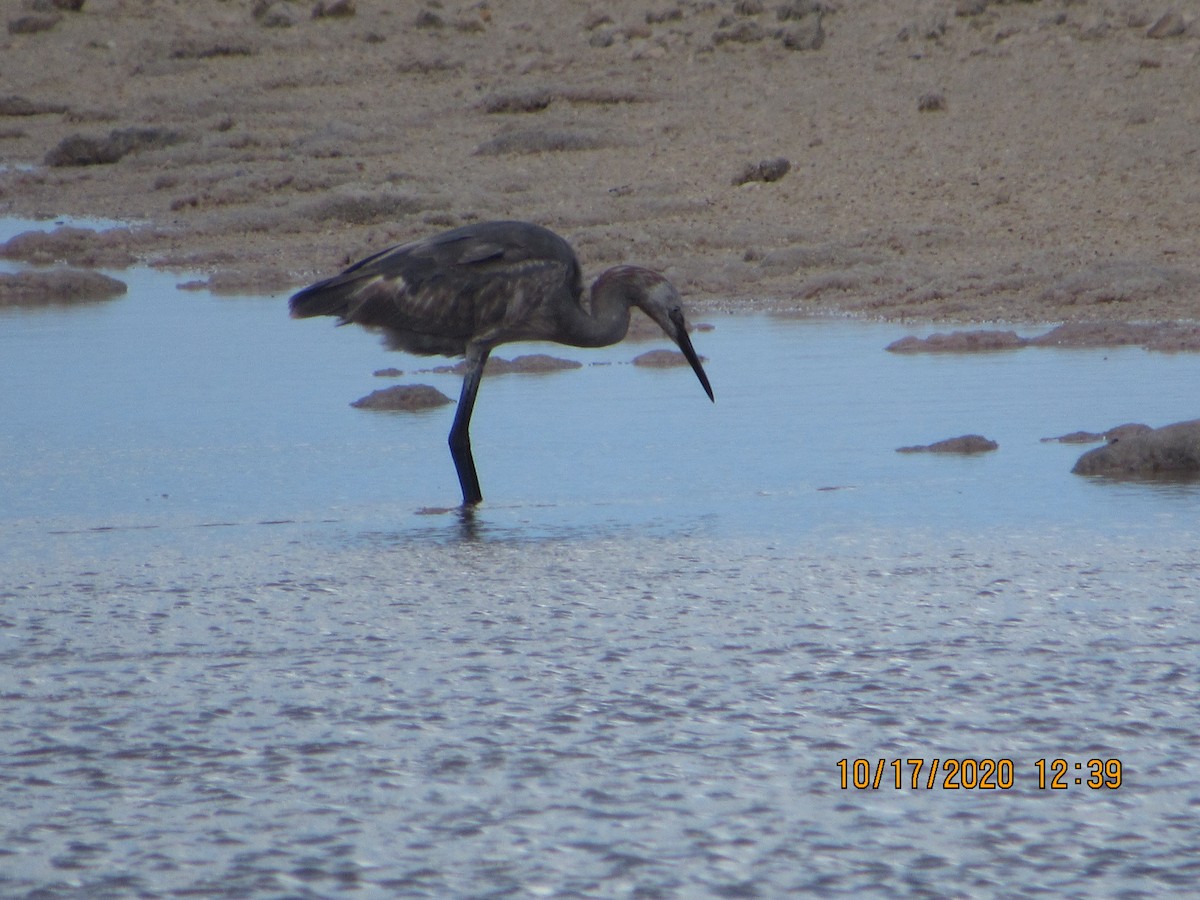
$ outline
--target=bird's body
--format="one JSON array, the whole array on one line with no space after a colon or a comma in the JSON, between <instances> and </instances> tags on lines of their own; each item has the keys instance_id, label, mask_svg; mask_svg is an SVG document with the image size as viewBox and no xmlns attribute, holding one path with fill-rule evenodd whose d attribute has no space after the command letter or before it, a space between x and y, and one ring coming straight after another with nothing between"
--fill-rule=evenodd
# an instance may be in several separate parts
<instances>
[{"instance_id":1,"label":"bird's body","mask_svg":"<svg viewBox=\"0 0 1200 900\"><path fill-rule=\"evenodd\" d=\"M468 506L482 499L469 442L469 422L483 367L492 349L506 342L548 340L580 347L606 346L620 341L628 331L631 305L640 306L680 346L711 399L712 390L688 336L677 291L659 274L639 267L621 266L602 272L585 296L579 262L568 242L546 228L523 222L488 222L465 226L414 242L389 248L295 294L289 301L292 317L337 316L341 324L356 323L382 332L389 347L417 354L465 355L468 366L449 444Z\"/></svg>"}]
</instances>

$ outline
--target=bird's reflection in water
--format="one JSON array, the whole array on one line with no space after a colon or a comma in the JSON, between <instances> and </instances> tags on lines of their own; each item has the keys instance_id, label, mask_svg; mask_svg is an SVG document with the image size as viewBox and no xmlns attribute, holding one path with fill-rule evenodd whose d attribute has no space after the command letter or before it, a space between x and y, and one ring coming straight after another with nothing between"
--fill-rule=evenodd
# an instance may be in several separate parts
<instances>
[{"instance_id":1,"label":"bird's reflection in water","mask_svg":"<svg viewBox=\"0 0 1200 900\"><path fill-rule=\"evenodd\" d=\"M459 539L464 542L478 542L481 538L480 522L477 516L476 506L472 504L464 504L456 508L458 532Z\"/></svg>"},{"instance_id":2,"label":"bird's reflection in water","mask_svg":"<svg viewBox=\"0 0 1200 900\"><path fill-rule=\"evenodd\" d=\"M440 541L457 542L477 542L488 536L486 525L477 515L477 507L473 504L464 504L454 507L422 507L414 513L419 516L440 517L450 517L451 528L438 527L431 529L429 533L438 535Z\"/></svg>"}]
</instances>

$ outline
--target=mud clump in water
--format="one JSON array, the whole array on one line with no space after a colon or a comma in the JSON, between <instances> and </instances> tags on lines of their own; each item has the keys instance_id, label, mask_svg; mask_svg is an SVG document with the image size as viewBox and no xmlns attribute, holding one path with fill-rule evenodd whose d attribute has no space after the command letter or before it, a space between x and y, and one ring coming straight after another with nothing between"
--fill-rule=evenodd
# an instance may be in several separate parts
<instances>
[{"instance_id":1,"label":"mud clump in water","mask_svg":"<svg viewBox=\"0 0 1200 900\"><path fill-rule=\"evenodd\" d=\"M137 261L128 247L138 241L130 229L120 228L99 232L92 229L69 226L63 226L51 231L25 231L0 244L0 257L17 260L38 265L49 265L61 262L83 267L127 268Z\"/></svg>"},{"instance_id":2,"label":"mud clump in water","mask_svg":"<svg viewBox=\"0 0 1200 900\"><path fill-rule=\"evenodd\" d=\"M1080 430L1055 437L1041 438L1042 442L1075 443L1096 443L1102 441L1113 441L1152 430L1148 425L1137 423L1126 423L1099 433Z\"/></svg>"},{"instance_id":3,"label":"mud clump in water","mask_svg":"<svg viewBox=\"0 0 1200 900\"><path fill-rule=\"evenodd\" d=\"M127 287L124 282L94 271L71 269L43 272L23 272L14 274L0 273L0 307L9 306L34 307L38 306L61 305L107 300L126 294Z\"/></svg>"},{"instance_id":4,"label":"mud clump in water","mask_svg":"<svg viewBox=\"0 0 1200 900\"><path fill-rule=\"evenodd\" d=\"M1140 346L1147 350L1163 352L1200 352L1200 325L1180 322L1140 323L1107 321L1068 323L1062 324L1041 335L1027 338L1009 330L983 330L936 333L924 338L909 335L890 344L884 349L896 353L966 353L1021 349L1028 347L1085 348Z\"/></svg>"},{"instance_id":5,"label":"mud clump in water","mask_svg":"<svg viewBox=\"0 0 1200 900\"><path fill-rule=\"evenodd\" d=\"M1027 345L1027 339L1022 338L1013 331L978 330L966 332L936 333L924 338L908 336L894 342L885 348L888 352L899 353L956 353L979 352L1019 349Z\"/></svg>"},{"instance_id":6,"label":"mud clump in water","mask_svg":"<svg viewBox=\"0 0 1200 900\"><path fill-rule=\"evenodd\" d=\"M689 365L687 359L678 351L662 349L645 352L632 360L632 365L651 368L666 368ZM706 357L700 357L702 362L706 361Z\"/></svg>"},{"instance_id":7,"label":"mud clump in water","mask_svg":"<svg viewBox=\"0 0 1200 900\"><path fill-rule=\"evenodd\" d=\"M576 361L559 358L544 354L530 354L517 357L510 361L499 358L490 360L485 368L485 374L541 374L581 368L582 364Z\"/></svg>"},{"instance_id":8,"label":"mud clump in water","mask_svg":"<svg viewBox=\"0 0 1200 900\"><path fill-rule=\"evenodd\" d=\"M405 385L377 390L351 403L354 408L388 411L403 411L410 412L436 408L453 402L440 391L430 385Z\"/></svg>"},{"instance_id":9,"label":"mud clump in water","mask_svg":"<svg viewBox=\"0 0 1200 900\"><path fill-rule=\"evenodd\" d=\"M1107 476L1113 478L1200 478L1200 418L1127 435L1112 440L1105 446L1091 450L1081 456L1071 471L1075 474Z\"/></svg>"},{"instance_id":10,"label":"mud clump in water","mask_svg":"<svg viewBox=\"0 0 1200 900\"><path fill-rule=\"evenodd\" d=\"M998 443L976 433L942 440L928 445L916 445L897 448L896 453L944 453L970 455L998 450Z\"/></svg>"},{"instance_id":11,"label":"mud clump in water","mask_svg":"<svg viewBox=\"0 0 1200 900\"><path fill-rule=\"evenodd\" d=\"M1200 351L1200 325L1176 322L1148 323L1103 322L1099 323L1068 323L1057 327L1043 335L1027 340L1030 346L1074 347L1079 348L1129 346L1140 346L1148 350L1164 352L1179 352Z\"/></svg>"},{"instance_id":12,"label":"mud clump in water","mask_svg":"<svg viewBox=\"0 0 1200 900\"><path fill-rule=\"evenodd\" d=\"M521 355L511 360L492 356L485 365L484 374L488 376L494 376L510 374L546 374L561 371L581 368L582 364L576 361L559 358L544 354ZM453 364L434 367L425 371L437 374L465 374L467 367L466 361Z\"/></svg>"}]
</instances>

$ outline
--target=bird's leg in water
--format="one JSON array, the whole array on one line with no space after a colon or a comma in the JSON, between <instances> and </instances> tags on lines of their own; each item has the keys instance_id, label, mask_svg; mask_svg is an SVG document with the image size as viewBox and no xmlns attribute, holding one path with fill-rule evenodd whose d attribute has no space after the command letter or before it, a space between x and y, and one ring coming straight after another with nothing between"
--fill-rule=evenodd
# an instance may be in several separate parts
<instances>
[{"instance_id":1,"label":"bird's leg in water","mask_svg":"<svg viewBox=\"0 0 1200 900\"><path fill-rule=\"evenodd\" d=\"M479 348L476 344L468 347L466 356L467 368L453 424L449 436L449 446L461 486L464 506L476 505L483 499L470 446L469 427L478 388L490 351L489 347Z\"/></svg>"}]
</instances>

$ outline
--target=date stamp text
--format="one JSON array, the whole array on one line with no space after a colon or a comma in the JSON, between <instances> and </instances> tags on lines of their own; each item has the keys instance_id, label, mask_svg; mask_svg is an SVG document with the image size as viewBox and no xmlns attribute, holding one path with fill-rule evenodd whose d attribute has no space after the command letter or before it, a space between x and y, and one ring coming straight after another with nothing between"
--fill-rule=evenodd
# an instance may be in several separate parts
<instances>
[{"instance_id":1,"label":"date stamp text","mask_svg":"<svg viewBox=\"0 0 1200 900\"><path fill-rule=\"evenodd\" d=\"M1038 790L1065 790L1075 787L1097 790L1114 790L1122 787L1122 764L1120 760L1095 758L1077 761L1060 758L1043 758L1021 768L1010 758L963 758L911 757L903 759L844 758L836 762L841 790L877 790L887 788L898 790L1009 790L1015 787L1019 777L1035 778Z\"/></svg>"}]
</instances>

